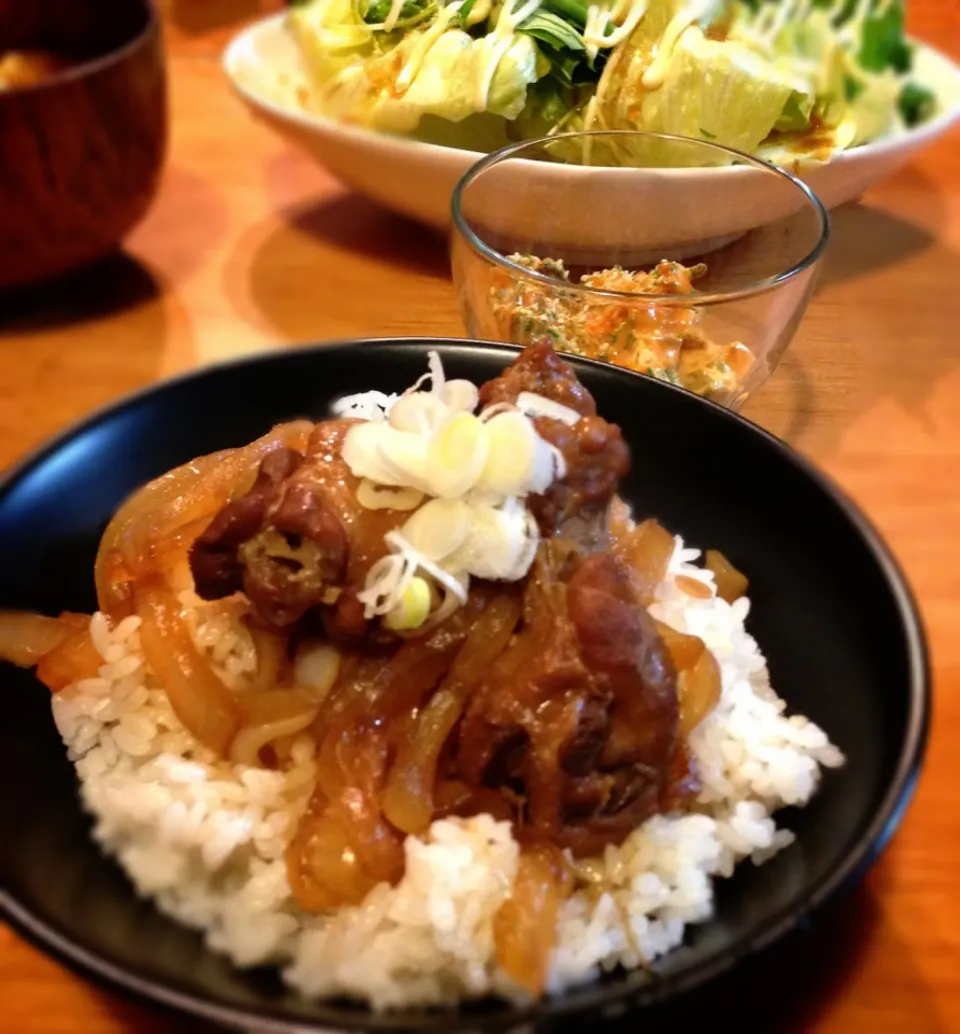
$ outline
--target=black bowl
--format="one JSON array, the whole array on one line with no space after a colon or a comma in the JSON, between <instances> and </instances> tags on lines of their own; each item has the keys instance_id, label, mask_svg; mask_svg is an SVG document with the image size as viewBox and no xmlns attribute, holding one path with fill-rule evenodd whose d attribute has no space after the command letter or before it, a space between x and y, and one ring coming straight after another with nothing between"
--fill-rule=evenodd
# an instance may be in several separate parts
<instances>
[{"instance_id":1,"label":"black bowl","mask_svg":"<svg viewBox=\"0 0 960 1034\"><path fill-rule=\"evenodd\" d=\"M6 667L0 674L6 719L0 731L0 784L9 788L0 819L1 908L16 929L78 971L139 996L229 1025L268 1031L395 1029L493 1030L580 1014L596 1019L676 995L716 975L775 941L864 872L890 837L911 795L925 746L929 700L927 657L921 625L907 586L882 541L850 502L786 446L736 415L681 391L607 365L575 361L602 414L622 427L633 451L633 470L623 489L638 516L654 515L694 545L719 548L750 576L753 607L748 625L768 657L775 686L791 707L817 721L848 756L846 767L829 774L810 806L781 816L799 840L761 869L748 865L719 886L715 919L690 930L685 945L648 971L617 977L525 1010L489 1003L450 1014L421 1012L377 1018L351 1005L305 1003L283 988L275 973L241 973L137 898L117 867L97 853L78 802L75 780L51 719L47 692L31 675ZM199 454L247 442L285 418L325 416L334 397L369 388L401 391L425 370L427 348L440 347L449 374L481 381L499 373L516 349L458 342L398 341L291 351L215 367L146 391L91 418L29 458L0 485L0 608L93 609L92 565L99 536L118 503L139 484Z\"/></svg>"}]
</instances>

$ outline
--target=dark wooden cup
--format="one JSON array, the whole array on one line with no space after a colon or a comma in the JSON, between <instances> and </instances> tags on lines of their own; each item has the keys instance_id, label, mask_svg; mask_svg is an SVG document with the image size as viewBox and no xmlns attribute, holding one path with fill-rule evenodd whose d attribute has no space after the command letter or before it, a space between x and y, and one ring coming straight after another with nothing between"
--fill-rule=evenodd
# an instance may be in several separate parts
<instances>
[{"instance_id":1,"label":"dark wooden cup","mask_svg":"<svg viewBox=\"0 0 960 1034\"><path fill-rule=\"evenodd\" d=\"M37 282L87 264L112 251L145 214L156 193L167 142L166 78L159 16L150 0L0 0L0 54L8 50L47 49L76 63L35 85L0 91L0 287L20 286Z\"/></svg>"}]
</instances>

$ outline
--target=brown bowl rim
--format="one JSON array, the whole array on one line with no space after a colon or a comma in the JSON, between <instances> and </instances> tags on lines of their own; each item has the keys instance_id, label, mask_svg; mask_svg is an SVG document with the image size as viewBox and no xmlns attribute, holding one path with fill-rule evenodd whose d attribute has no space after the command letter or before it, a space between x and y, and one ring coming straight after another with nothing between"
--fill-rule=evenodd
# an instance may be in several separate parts
<instances>
[{"instance_id":1,"label":"brown bowl rim","mask_svg":"<svg viewBox=\"0 0 960 1034\"><path fill-rule=\"evenodd\" d=\"M61 85L86 78L114 65L121 63L136 52L160 31L160 18L155 0L141 0L146 16L146 21L142 29L132 38L118 47L98 56L76 63L71 64L66 68L46 76L40 81L32 84L13 86L0 91L0 103L7 97L14 97L51 91Z\"/></svg>"}]
</instances>

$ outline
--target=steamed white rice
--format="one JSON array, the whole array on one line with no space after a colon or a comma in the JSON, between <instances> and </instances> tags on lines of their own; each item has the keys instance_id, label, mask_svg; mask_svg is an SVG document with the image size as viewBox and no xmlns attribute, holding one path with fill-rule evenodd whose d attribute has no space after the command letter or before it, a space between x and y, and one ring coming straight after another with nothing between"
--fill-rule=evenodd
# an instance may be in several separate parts
<instances>
[{"instance_id":1,"label":"steamed white rice","mask_svg":"<svg viewBox=\"0 0 960 1034\"><path fill-rule=\"evenodd\" d=\"M378 886L361 905L321 917L305 914L292 901L283 854L314 783L311 740L297 742L289 769L277 772L219 762L184 730L140 654L137 618L128 618L112 629L101 613L92 618L93 640L104 661L97 678L82 680L53 698L53 714L79 776L83 803L94 818L94 834L104 850L117 859L139 892L176 920L202 931L209 945L241 966L276 963L289 983L311 997L344 994L367 1000L377 1009L448 1002L496 992L512 998L519 994L494 962L492 917L511 889L519 853L509 825L486 816L434 822L427 837L406 840L406 872L398 887ZM772 813L786 805L804 805L816 790L823 768L840 766L844 759L822 730L800 715L791 716L771 688L765 659L744 626L749 600L694 599L676 586L678 574L713 585L712 575L691 564L700 555L678 539L667 577L658 589L652 611L662 622L703 638L722 668L721 703L693 734L692 743L704 782L697 813L652 817L619 848L579 867L584 882L563 909L549 980L550 993L592 980L603 970L644 965L681 943L686 925L709 920L713 909L713 878L730 876L739 861L761 864L793 841L793 833L777 826ZM182 599L198 645L213 659L222 678L237 692L255 661L251 639L228 604L205 604L186 593Z\"/></svg>"}]
</instances>

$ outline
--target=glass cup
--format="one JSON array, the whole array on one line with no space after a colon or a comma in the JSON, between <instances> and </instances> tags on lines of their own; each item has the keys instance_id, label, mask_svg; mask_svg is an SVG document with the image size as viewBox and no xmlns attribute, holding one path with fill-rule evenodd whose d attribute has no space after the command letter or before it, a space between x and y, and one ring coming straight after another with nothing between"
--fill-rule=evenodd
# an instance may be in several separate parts
<instances>
[{"instance_id":1,"label":"glass cup","mask_svg":"<svg viewBox=\"0 0 960 1034\"><path fill-rule=\"evenodd\" d=\"M829 235L829 220L823 205L804 183L771 164L703 140L634 131L566 133L507 147L479 161L462 177L453 194L452 266L462 317L471 337L522 344L550 339L558 350L607 361L680 386L735 409L769 377L792 338L809 301Z\"/></svg>"}]
</instances>

